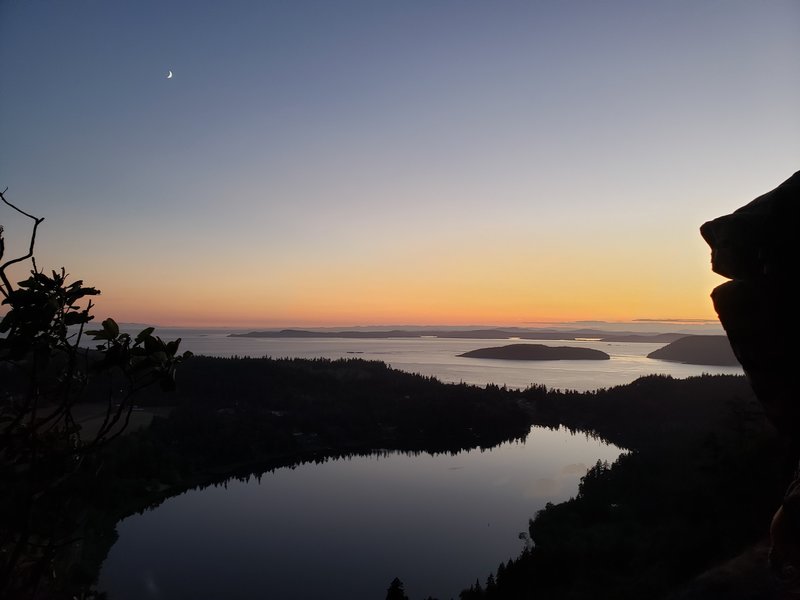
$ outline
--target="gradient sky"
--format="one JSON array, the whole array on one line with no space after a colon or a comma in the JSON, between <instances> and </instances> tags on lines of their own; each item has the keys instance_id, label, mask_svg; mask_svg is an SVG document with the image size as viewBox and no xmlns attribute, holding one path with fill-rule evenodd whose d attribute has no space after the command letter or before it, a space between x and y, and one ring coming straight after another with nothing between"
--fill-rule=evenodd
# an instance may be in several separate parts
<instances>
[{"instance_id":1,"label":"gradient sky","mask_svg":"<svg viewBox=\"0 0 800 600\"><path fill-rule=\"evenodd\" d=\"M773 188L800 168L800 2L761 0L630 2L396 0L392 1L0 0L0 185L9 200L46 219L37 241L39 266L61 267L101 289L97 313L124 321L192 325L515 324L579 319L714 318L708 293L718 282L697 227ZM24 244L29 224L3 208L0 217L12 250Z\"/></svg>"}]
</instances>

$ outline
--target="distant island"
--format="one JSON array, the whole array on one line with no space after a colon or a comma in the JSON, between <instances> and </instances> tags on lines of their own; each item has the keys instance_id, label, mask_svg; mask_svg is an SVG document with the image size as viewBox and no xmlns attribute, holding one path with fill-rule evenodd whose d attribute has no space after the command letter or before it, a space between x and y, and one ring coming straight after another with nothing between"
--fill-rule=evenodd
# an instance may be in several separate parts
<instances>
[{"instance_id":1,"label":"distant island","mask_svg":"<svg viewBox=\"0 0 800 600\"><path fill-rule=\"evenodd\" d=\"M402 329L380 330L363 329L359 330L323 331L292 329L257 331L242 333L232 333L227 337L252 338L330 338L363 339L424 338L469 339L553 340L581 340L621 342L669 343L686 335L679 333L638 333L622 331L603 331L592 329L563 330L515 328L502 329L470 329L466 330L454 329Z\"/></svg>"},{"instance_id":2,"label":"distant island","mask_svg":"<svg viewBox=\"0 0 800 600\"><path fill-rule=\"evenodd\" d=\"M538 344L513 344L505 346L478 349L458 355L462 357L499 359L506 360L526 360L533 361L556 360L607 360L611 357L605 352L588 348L560 346L555 347Z\"/></svg>"},{"instance_id":3,"label":"distant island","mask_svg":"<svg viewBox=\"0 0 800 600\"><path fill-rule=\"evenodd\" d=\"M697 365L722 366L738 366L739 362L733 352L727 337L722 335L690 335L671 342L662 348L646 355L650 358Z\"/></svg>"}]
</instances>

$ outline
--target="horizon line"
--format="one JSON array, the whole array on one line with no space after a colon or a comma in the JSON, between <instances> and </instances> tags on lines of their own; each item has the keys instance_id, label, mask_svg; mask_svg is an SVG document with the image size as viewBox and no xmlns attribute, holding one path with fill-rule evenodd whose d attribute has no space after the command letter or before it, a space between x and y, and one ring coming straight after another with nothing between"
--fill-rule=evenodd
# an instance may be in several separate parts
<instances>
[{"instance_id":1,"label":"horizon line","mask_svg":"<svg viewBox=\"0 0 800 600\"><path fill-rule=\"evenodd\" d=\"M690 319L668 318L662 319L639 318L625 321L597 320L551 321L526 321L516 324L480 324L476 323L450 324L416 324L412 323L380 324L381 323L340 325L326 324L285 325L263 324L178 324L144 323L136 321L120 321L119 324L128 327L145 327L185 329L238 329L287 330L320 329L345 330L360 329L455 329L561 329L565 328L586 329L593 326L658 325L685 325L689 326L716 325L721 328L720 321L713 319Z\"/></svg>"}]
</instances>

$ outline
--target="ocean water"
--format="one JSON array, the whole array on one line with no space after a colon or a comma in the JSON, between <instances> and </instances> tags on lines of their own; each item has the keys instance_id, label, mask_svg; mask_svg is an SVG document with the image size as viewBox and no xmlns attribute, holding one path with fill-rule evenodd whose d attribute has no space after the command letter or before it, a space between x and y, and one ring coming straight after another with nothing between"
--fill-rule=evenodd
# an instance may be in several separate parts
<instances>
[{"instance_id":1,"label":"ocean water","mask_svg":"<svg viewBox=\"0 0 800 600\"><path fill-rule=\"evenodd\" d=\"M690 365L647 358L647 354L666 345L662 343L537 340L526 340L521 343L536 343L552 346L575 346L592 348L606 352L612 359L604 361L583 360L573 361L513 361L467 358L457 355L474 349L522 342L511 339L485 340L437 338L355 339L318 338L245 338L227 337L231 333L239 330L161 328L155 333L165 339L182 338L181 349L212 356L233 356L317 358L357 358L382 361L396 369L435 377L445 382L466 383L483 386L490 383L519 389L535 384L543 384L550 388L571 389L584 391L628 383L642 376L656 373L681 378L703 374L743 374L740 367Z\"/></svg>"}]
</instances>

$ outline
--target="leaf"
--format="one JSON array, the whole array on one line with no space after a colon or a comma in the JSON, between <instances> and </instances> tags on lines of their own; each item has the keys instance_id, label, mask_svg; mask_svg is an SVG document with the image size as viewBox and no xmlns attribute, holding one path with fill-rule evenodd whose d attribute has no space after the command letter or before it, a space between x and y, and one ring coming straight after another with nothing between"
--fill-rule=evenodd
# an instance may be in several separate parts
<instances>
[{"instance_id":1,"label":"leaf","mask_svg":"<svg viewBox=\"0 0 800 600\"><path fill-rule=\"evenodd\" d=\"M182 338L179 338L166 344L166 350L168 355L174 356L178 349Z\"/></svg>"},{"instance_id":2,"label":"leaf","mask_svg":"<svg viewBox=\"0 0 800 600\"><path fill-rule=\"evenodd\" d=\"M64 324L68 326L84 323L88 321L87 314L83 313L70 312L64 315Z\"/></svg>"},{"instance_id":3,"label":"leaf","mask_svg":"<svg viewBox=\"0 0 800 600\"><path fill-rule=\"evenodd\" d=\"M110 339L107 335L105 330L87 330L85 333L90 336L95 340L106 340ZM97 347L102 347L101 345Z\"/></svg>"},{"instance_id":4,"label":"leaf","mask_svg":"<svg viewBox=\"0 0 800 600\"><path fill-rule=\"evenodd\" d=\"M154 331L154 327L148 327L137 334L134 342L139 343L145 342L146 338L151 337Z\"/></svg>"},{"instance_id":5,"label":"leaf","mask_svg":"<svg viewBox=\"0 0 800 600\"><path fill-rule=\"evenodd\" d=\"M109 335L109 339L113 339L119 335L119 327L117 323L111 318L107 318L101 323L107 335Z\"/></svg>"},{"instance_id":6,"label":"leaf","mask_svg":"<svg viewBox=\"0 0 800 600\"><path fill-rule=\"evenodd\" d=\"M150 354L163 350L164 345L160 338L152 336L147 336L144 340L145 351Z\"/></svg>"}]
</instances>

